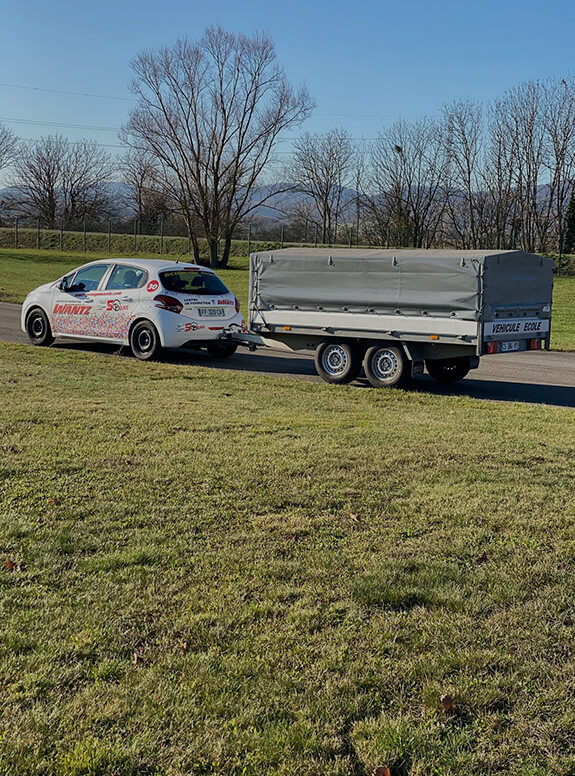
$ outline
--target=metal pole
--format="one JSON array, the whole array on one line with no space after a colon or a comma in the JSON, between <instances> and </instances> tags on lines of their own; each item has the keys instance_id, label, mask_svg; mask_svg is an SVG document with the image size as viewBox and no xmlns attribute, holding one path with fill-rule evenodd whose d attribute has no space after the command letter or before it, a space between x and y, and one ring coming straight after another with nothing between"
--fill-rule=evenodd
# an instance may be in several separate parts
<instances>
[{"instance_id":1,"label":"metal pole","mask_svg":"<svg viewBox=\"0 0 575 776\"><path fill-rule=\"evenodd\" d=\"M83 251L86 252L87 250L87 225L86 218L84 218L83 223Z\"/></svg>"},{"instance_id":2,"label":"metal pole","mask_svg":"<svg viewBox=\"0 0 575 776\"><path fill-rule=\"evenodd\" d=\"M353 227L350 227L349 236L349 245L350 249L352 247L353 233Z\"/></svg>"},{"instance_id":3,"label":"metal pole","mask_svg":"<svg viewBox=\"0 0 575 776\"><path fill-rule=\"evenodd\" d=\"M284 226L282 223L281 227L280 238L280 248L283 248L284 236Z\"/></svg>"},{"instance_id":4,"label":"metal pole","mask_svg":"<svg viewBox=\"0 0 575 776\"><path fill-rule=\"evenodd\" d=\"M110 255L111 251L111 219L109 219L108 224L108 252Z\"/></svg>"},{"instance_id":5,"label":"metal pole","mask_svg":"<svg viewBox=\"0 0 575 776\"><path fill-rule=\"evenodd\" d=\"M134 226L133 245L133 249L135 253L137 249L137 219L134 219Z\"/></svg>"},{"instance_id":6,"label":"metal pole","mask_svg":"<svg viewBox=\"0 0 575 776\"><path fill-rule=\"evenodd\" d=\"M59 243L60 247L60 251L63 251L63 238L64 224L63 220L61 220L60 231L60 239Z\"/></svg>"},{"instance_id":7,"label":"metal pole","mask_svg":"<svg viewBox=\"0 0 575 776\"><path fill-rule=\"evenodd\" d=\"M316 223L315 227L314 236L314 248L317 248L318 229L317 224Z\"/></svg>"},{"instance_id":8,"label":"metal pole","mask_svg":"<svg viewBox=\"0 0 575 776\"><path fill-rule=\"evenodd\" d=\"M247 251L248 257L250 256L251 252L251 224L249 224L248 227L247 247Z\"/></svg>"},{"instance_id":9,"label":"metal pole","mask_svg":"<svg viewBox=\"0 0 575 776\"><path fill-rule=\"evenodd\" d=\"M162 215L160 218L160 254L163 254L164 240L164 219Z\"/></svg>"},{"instance_id":10,"label":"metal pole","mask_svg":"<svg viewBox=\"0 0 575 776\"><path fill-rule=\"evenodd\" d=\"M18 249L19 247L19 220L17 217L15 220L15 248Z\"/></svg>"},{"instance_id":11,"label":"metal pole","mask_svg":"<svg viewBox=\"0 0 575 776\"><path fill-rule=\"evenodd\" d=\"M37 229L36 244L36 248L40 250L40 221L41 220L37 219L37 225L36 223Z\"/></svg>"}]
</instances>

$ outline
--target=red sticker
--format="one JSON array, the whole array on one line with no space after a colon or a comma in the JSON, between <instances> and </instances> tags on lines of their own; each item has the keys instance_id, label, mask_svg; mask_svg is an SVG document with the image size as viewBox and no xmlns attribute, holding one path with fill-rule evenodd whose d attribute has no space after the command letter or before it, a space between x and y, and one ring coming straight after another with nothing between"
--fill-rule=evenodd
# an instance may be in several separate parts
<instances>
[{"instance_id":1,"label":"red sticker","mask_svg":"<svg viewBox=\"0 0 575 776\"><path fill-rule=\"evenodd\" d=\"M158 290L159 286L159 282L156 280L151 280L147 285L147 291L150 292L154 292Z\"/></svg>"}]
</instances>

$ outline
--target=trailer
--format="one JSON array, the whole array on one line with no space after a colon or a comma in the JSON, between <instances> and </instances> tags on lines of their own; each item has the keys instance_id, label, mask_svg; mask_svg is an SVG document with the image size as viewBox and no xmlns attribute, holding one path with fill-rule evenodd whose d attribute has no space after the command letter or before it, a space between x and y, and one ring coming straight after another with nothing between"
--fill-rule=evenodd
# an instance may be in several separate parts
<instances>
[{"instance_id":1,"label":"trailer","mask_svg":"<svg viewBox=\"0 0 575 776\"><path fill-rule=\"evenodd\" d=\"M438 382L451 383L461 379L478 366L481 356L549 348L553 278L553 260L523 251L326 249L289 248L250 255L248 333L237 338L252 347L259 345L314 351L317 373L328 383L348 383L357 377L363 367L367 379L374 387L399 386L426 369Z\"/></svg>"}]
</instances>

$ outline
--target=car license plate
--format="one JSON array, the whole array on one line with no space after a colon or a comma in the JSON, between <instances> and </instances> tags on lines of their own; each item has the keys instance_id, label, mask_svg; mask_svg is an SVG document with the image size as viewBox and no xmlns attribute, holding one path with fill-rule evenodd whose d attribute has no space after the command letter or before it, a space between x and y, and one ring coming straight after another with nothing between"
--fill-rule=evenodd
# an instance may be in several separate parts
<instances>
[{"instance_id":1,"label":"car license plate","mask_svg":"<svg viewBox=\"0 0 575 776\"><path fill-rule=\"evenodd\" d=\"M504 341L500 343L500 352L506 352L517 351L521 349L521 343L518 339L514 341Z\"/></svg>"},{"instance_id":2,"label":"car license plate","mask_svg":"<svg viewBox=\"0 0 575 776\"><path fill-rule=\"evenodd\" d=\"M198 313L200 317L220 317L225 315L225 308L198 308Z\"/></svg>"}]
</instances>

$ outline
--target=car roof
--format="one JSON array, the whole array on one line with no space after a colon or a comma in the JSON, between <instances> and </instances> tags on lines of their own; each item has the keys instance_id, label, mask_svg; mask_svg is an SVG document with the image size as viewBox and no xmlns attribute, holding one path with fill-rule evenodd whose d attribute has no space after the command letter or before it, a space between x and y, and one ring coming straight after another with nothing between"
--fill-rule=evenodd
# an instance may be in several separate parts
<instances>
[{"instance_id":1,"label":"car roof","mask_svg":"<svg viewBox=\"0 0 575 776\"><path fill-rule=\"evenodd\" d=\"M111 258L96 260L80 266L87 266L99 264L113 264L135 266L144 269L152 269L157 272L165 270L171 270L184 268L188 269L192 268L213 273L212 269L196 264L191 261L170 261L158 259L132 258Z\"/></svg>"}]
</instances>

